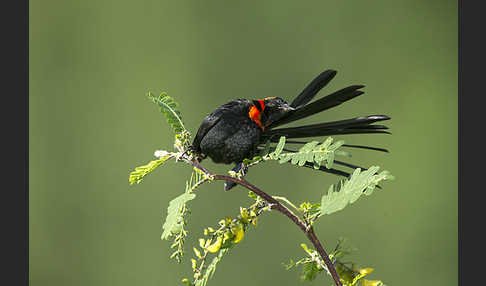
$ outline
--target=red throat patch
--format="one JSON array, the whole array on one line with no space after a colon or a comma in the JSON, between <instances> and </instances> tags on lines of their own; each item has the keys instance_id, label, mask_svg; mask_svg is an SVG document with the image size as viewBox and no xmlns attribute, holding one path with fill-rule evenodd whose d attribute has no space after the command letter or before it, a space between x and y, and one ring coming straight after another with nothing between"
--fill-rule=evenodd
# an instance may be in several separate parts
<instances>
[{"instance_id":1,"label":"red throat patch","mask_svg":"<svg viewBox=\"0 0 486 286\"><path fill-rule=\"evenodd\" d=\"M265 106L263 100L258 100L258 101L260 104L261 109L254 105L252 106L251 107L248 114L249 114L250 119L253 121L264 131L264 128L261 122L261 115L265 108Z\"/></svg>"}]
</instances>

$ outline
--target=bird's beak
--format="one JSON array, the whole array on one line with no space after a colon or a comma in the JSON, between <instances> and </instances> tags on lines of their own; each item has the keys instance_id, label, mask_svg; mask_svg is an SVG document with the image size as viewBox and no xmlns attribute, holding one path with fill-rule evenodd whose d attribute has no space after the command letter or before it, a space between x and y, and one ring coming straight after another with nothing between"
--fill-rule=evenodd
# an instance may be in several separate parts
<instances>
[{"instance_id":1,"label":"bird's beak","mask_svg":"<svg viewBox=\"0 0 486 286\"><path fill-rule=\"evenodd\" d=\"M286 112L290 111L295 110L295 108L290 106L289 104L286 104L282 106L281 105L280 109Z\"/></svg>"}]
</instances>

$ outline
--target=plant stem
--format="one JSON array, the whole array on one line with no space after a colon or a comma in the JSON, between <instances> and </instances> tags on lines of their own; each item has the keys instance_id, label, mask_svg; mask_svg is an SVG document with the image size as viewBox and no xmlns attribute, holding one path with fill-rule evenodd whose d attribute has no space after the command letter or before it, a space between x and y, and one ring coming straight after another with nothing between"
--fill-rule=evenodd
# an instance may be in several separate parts
<instances>
[{"instance_id":1,"label":"plant stem","mask_svg":"<svg viewBox=\"0 0 486 286\"><path fill-rule=\"evenodd\" d=\"M225 175L220 175L214 174L207 169L200 165L200 163L195 160L185 160L192 164L192 165L211 177L215 180L231 181L240 185L250 190L271 204L271 208L276 210L287 216L291 220L302 230L309 240L314 246L326 265L336 285L337 286L342 286L339 276L337 273L335 268L328 255L321 244L314 231L313 227L309 227L296 215L293 212L283 205L277 200L263 191L245 180Z\"/></svg>"}]
</instances>

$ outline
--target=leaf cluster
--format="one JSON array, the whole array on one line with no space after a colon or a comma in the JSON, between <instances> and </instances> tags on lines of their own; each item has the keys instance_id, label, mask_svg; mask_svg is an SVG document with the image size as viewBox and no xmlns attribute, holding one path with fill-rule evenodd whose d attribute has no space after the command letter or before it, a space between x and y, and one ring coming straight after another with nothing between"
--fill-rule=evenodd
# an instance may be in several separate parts
<instances>
[{"instance_id":1,"label":"leaf cluster","mask_svg":"<svg viewBox=\"0 0 486 286\"><path fill-rule=\"evenodd\" d=\"M206 238L199 238L199 249L195 247L193 248L196 258L192 258L193 282L186 278L181 281L189 286L205 286L209 279L213 276L216 269L216 265L220 262L223 256L227 254L230 249L243 240L245 233L249 230L251 226L257 226L258 216L264 212L270 210L270 206L260 198L251 193L250 192L249 196L256 199L256 202L247 208L240 208L240 213L236 218L226 217L218 222L219 227L215 229L211 227L204 228L204 234ZM206 266L206 262L210 253L217 253L209 265Z\"/></svg>"},{"instance_id":2,"label":"leaf cluster","mask_svg":"<svg viewBox=\"0 0 486 286\"><path fill-rule=\"evenodd\" d=\"M206 181L212 179L197 169L192 172L190 180L186 182L186 187L185 192L169 202L166 219L162 227L163 231L161 238L167 240L172 237L174 241L170 248L176 248L176 251L169 258L174 258L179 262L181 261L183 254L183 248L184 240L188 233L185 227L187 224L186 217L190 212L187 203L196 197L194 190L200 185Z\"/></svg>"},{"instance_id":3,"label":"leaf cluster","mask_svg":"<svg viewBox=\"0 0 486 286\"><path fill-rule=\"evenodd\" d=\"M292 152L280 153L278 155L279 163L283 164L284 163L289 162L294 165L303 166L307 163L312 163L315 169L319 169L324 161L326 168L330 169L334 161L335 154L343 155L348 154L343 152L337 152L337 149L343 145L344 141L341 140L334 143L332 138L328 137L324 142L320 143L317 141L312 141L307 143L303 146L296 152ZM278 143L283 145L285 144L285 140L283 139Z\"/></svg>"},{"instance_id":4,"label":"leaf cluster","mask_svg":"<svg viewBox=\"0 0 486 286\"><path fill-rule=\"evenodd\" d=\"M272 160L277 161L281 164L288 163L301 167L308 164L312 165L315 169L319 169L323 165L329 169L331 168L336 155L349 156L351 154L337 149L345 143L341 140L333 143L332 137L328 137L321 143L318 141L312 141L305 144L298 150L289 152L285 150L286 138L282 135L275 147L270 147L268 140L264 150L261 150L260 154L250 159L245 159L243 162L248 166L252 166L262 162Z\"/></svg>"},{"instance_id":5,"label":"leaf cluster","mask_svg":"<svg viewBox=\"0 0 486 286\"><path fill-rule=\"evenodd\" d=\"M186 130L183 123L181 113L178 109L178 105L174 99L166 94L165 92L161 93L158 97L154 96L151 92L148 92L147 95L152 101L160 107L160 111L166 118L169 124L173 128L174 133L179 134Z\"/></svg>"},{"instance_id":6,"label":"leaf cluster","mask_svg":"<svg viewBox=\"0 0 486 286\"><path fill-rule=\"evenodd\" d=\"M150 92L147 92L147 97L151 99L153 103L157 104L160 108L160 111L164 116L175 134L175 139L174 146L180 153L186 150L190 141L190 134L186 129L182 120L182 115L178 108L178 103L164 92L157 97ZM160 158L159 159L151 161L147 164L142 166L136 167L135 170L130 173L129 178L129 183L132 184L141 182L144 177L154 171L158 167L168 160L179 155L178 153L172 153L165 151L156 151L155 156Z\"/></svg>"},{"instance_id":7,"label":"leaf cluster","mask_svg":"<svg viewBox=\"0 0 486 286\"><path fill-rule=\"evenodd\" d=\"M158 167L160 166L168 160L175 156L174 155L173 153L167 153L166 155L156 160L151 160L148 164L141 166L135 168L135 171L132 171L129 176L129 183L132 184L139 184L145 176L152 172Z\"/></svg>"},{"instance_id":8,"label":"leaf cluster","mask_svg":"<svg viewBox=\"0 0 486 286\"><path fill-rule=\"evenodd\" d=\"M387 171L383 171L377 174L377 173L380 168L377 166L373 166L362 172L360 168L355 169L355 170L349 179L343 179L337 186L331 185L327 194L322 197L320 213L323 214L330 214L343 209L346 205L354 203L362 194L371 195L376 186L382 181L394 179L394 177Z\"/></svg>"},{"instance_id":9,"label":"leaf cluster","mask_svg":"<svg viewBox=\"0 0 486 286\"><path fill-rule=\"evenodd\" d=\"M348 262L344 263L342 258L350 252L342 247L342 240L340 240L333 252L330 253L329 256L333 263L338 273L343 286L385 286L381 280L370 280L363 278L374 271L374 269L369 267L363 268L359 268L356 263ZM307 256L295 262L291 258L289 264L284 264L285 268L288 270L300 265L302 266L301 279L307 281L313 281L322 271L330 275L330 273L318 253L314 250L308 248L306 244L302 243L301 246L307 254Z\"/></svg>"}]
</instances>

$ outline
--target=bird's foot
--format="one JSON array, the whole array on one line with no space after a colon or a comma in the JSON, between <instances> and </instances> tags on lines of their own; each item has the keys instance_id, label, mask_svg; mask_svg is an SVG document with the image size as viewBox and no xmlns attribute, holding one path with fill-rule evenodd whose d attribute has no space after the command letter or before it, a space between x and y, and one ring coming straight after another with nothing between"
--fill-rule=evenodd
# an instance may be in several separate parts
<instances>
[{"instance_id":1,"label":"bird's foot","mask_svg":"<svg viewBox=\"0 0 486 286\"><path fill-rule=\"evenodd\" d=\"M236 175L238 178L243 178L241 177L245 176L248 171L248 166L242 162L240 163L238 163L232 170ZM224 190L227 191L228 191L237 185L237 183L230 181L225 181L224 186Z\"/></svg>"}]
</instances>

